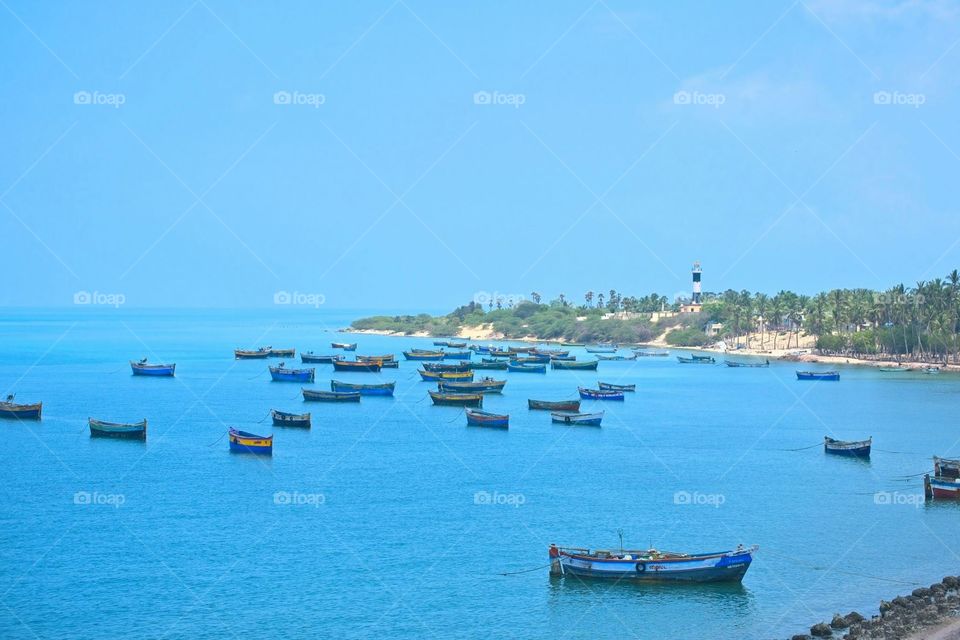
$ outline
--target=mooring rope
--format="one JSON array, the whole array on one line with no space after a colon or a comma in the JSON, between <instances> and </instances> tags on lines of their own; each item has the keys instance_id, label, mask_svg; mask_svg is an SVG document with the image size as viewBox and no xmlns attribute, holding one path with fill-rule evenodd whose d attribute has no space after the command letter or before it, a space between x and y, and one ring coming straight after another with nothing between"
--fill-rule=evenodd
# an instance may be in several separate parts
<instances>
[{"instance_id":1,"label":"mooring rope","mask_svg":"<svg viewBox=\"0 0 960 640\"><path fill-rule=\"evenodd\" d=\"M522 574L540 570L550 567L552 563L548 563L548 564L533 568L519 571L509 572L503 572L498 575L506 576Z\"/></svg>"},{"instance_id":2,"label":"mooring rope","mask_svg":"<svg viewBox=\"0 0 960 640\"><path fill-rule=\"evenodd\" d=\"M458 419L465 413L465 409L461 407L461 409L453 419L446 422L448 424L453 422Z\"/></svg>"},{"instance_id":3,"label":"mooring rope","mask_svg":"<svg viewBox=\"0 0 960 640\"><path fill-rule=\"evenodd\" d=\"M923 586L922 583L903 580L844 570L836 568L807 564L802 560L767 548L764 552L782 557L799 565L813 570L822 571L827 571L865 578L888 582L910 586Z\"/></svg>"},{"instance_id":4,"label":"mooring rope","mask_svg":"<svg viewBox=\"0 0 960 640\"><path fill-rule=\"evenodd\" d=\"M220 442L222 440L223 436L227 434L228 432L225 431L215 442L211 443L208 445L206 446L213 446Z\"/></svg>"},{"instance_id":5,"label":"mooring rope","mask_svg":"<svg viewBox=\"0 0 960 640\"><path fill-rule=\"evenodd\" d=\"M257 378L261 376L265 372L261 371L261 373L257 374L257 375L250 378L247 378L247 380L252 380Z\"/></svg>"},{"instance_id":6,"label":"mooring rope","mask_svg":"<svg viewBox=\"0 0 960 640\"><path fill-rule=\"evenodd\" d=\"M255 423L257 424L262 424L267 418L272 416L272 411L265 416L265 417L260 420Z\"/></svg>"},{"instance_id":7,"label":"mooring rope","mask_svg":"<svg viewBox=\"0 0 960 640\"><path fill-rule=\"evenodd\" d=\"M819 442L815 444L805 447L793 449L773 449L776 451L801 451L810 449L816 447L823 446L823 442Z\"/></svg>"}]
</instances>

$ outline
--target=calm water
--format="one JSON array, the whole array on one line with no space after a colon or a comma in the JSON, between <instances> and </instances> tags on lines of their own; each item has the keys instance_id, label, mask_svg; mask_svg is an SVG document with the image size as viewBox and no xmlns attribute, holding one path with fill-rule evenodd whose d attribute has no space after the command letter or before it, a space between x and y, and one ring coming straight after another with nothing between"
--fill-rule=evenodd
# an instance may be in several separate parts
<instances>
[{"instance_id":1,"label":"calm water","mask_svg":"<svg viewBox=\"0 0 960 640\"><path fill-rule=\"evenodd\" d=\"M432 407L412 362L384 372L381 379L398 381L396 398L364 398L360 405L303 404L296 384L270 383L264 361L233 361L232 348L267 344L324 352L354 314L323 312L156 312L86 309L82 312L6 312L0 321L0 386L23 401L44 400L42 423L1 423L6 454L0 473L0 638L64 638L375 637L689 638L763 638L788 636L838 611L874 612L879 600L960 571L956 531L960 510L952 504L923 505L920 479L896 479L928 469L931 454L958 454L960 379L843 368L840 383L798 383L790 363L757 370L677 364L674 357L600 363L599 379L639 385L625 403L597 403L608 411L602 429L553 426L547 413L527 411L526 398L574 398L578 384L596 384L594 372L551 371L544 375L487 372L510 380L502 397L490 396L485 409L511 413L509 432L468 428L459 408ZM500 574L545 566L548 543L617 548L619 528L628 546L705 552L754 542L762 546L741 587L659 587L575 583L549 579L546 568L511 576ZM273 459L228 454L224 435L227 425L276 434ZM116 421L150 420L148 443L89 439L87 416ZM826 433L849 439L875 436L871 463L826 457L816 445ZM178 363L176 379L134 378L125 362L141 357ZM431 341L357 335L361 354L393 353ZM267 417L270 408L313 411L312 430L272 428ZM316 388L328 388L333 367L318 364ZM373 381L375 374L336 374L339 379ZM502 504L477 504L477 492L487 492ZM286 492L296 504L274 504L277 492ZM688 492L691 504L677 504L676 492Z\"/></svg>"}]
</instances>

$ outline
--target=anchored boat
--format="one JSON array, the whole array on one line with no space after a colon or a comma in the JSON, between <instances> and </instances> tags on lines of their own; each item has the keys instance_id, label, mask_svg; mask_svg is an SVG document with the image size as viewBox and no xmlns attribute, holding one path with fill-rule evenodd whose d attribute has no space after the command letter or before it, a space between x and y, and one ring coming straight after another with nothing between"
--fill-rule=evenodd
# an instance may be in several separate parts
<instances>
[{"instance_id":1,"label":"anchored boat","mask_svg":"<svg viewBox=\"0 0 960 640\"><path fill-rule=\"evenodd\" d=\"M599 382L598 385L599 389L604 391L636 392L636 384L631 384L623 385L603 382Z\"/></svg>"},{"instance_id":2,"label":"anchored boat","mask_svg":"<svg viewBox=\"0 0 960 640\"><path fill-rule=\"evenodd\" d=\"M569 412L567 411L551 412L552 422L565 424L585 426L600 426L604 412L588 413L580 413L576 411Z\"/></svg>"},{"instance_id":3,"label":"anchored boat","mask_svg":"<svg viewBox=\"0 0 960 640\"><path fill-rule=\"evenodd\" d=\"M428 390L428 393L432 400L434 405L461 406L482 406L483 398L483 393L445 393Z\"/></svg>"},{"instance_id":4,"label":"anchored boat","mask_svg":"<svg viewBox=\"0 0 960 640\"><path fill-rule=\"evenodd\" d=\"M737 368L764 368L769 367L769 359L764 362L741 362L725 360L724 362L728 367Z\"/></svg>"},{"instance_id":5,"label":"anchored boat","mask_svg":"<svg viewBox=\"0 0 960 640\"><path fill-rule=\"evenodd\" d=\"M304 401L342 402L359 402L362 394L358 391L331 391L302 389L302 392Z\"/></svg>"},{"instance_id":6,"label":"anchored boat","mask_svg":"<svg viewBox=\"0 0 960 640\"><path fill-rule=\"evenodd\" d=\"M839 372L835 371L814 372L812 371L796 371L797 380L812 380L835 381L839 381L840 377Z\"/></svg>"},{"instance_id":7,"label":"anchored boat","mask_svg":"<svg viewBox=\"0 0 960 640\"><path fill-rule=\"evenodd\" d=\"M144 358L139 361L130 361L130 365L132 370L133 375L152 376L164 376L173 377L175 374L176 363L166 364L147 364L147 358Z\"/></svg>"},{"instance_id":8,"label":"anchored boat","mask_svg":"<svg viewBox=\"0 0 960 640\"><path fill-rule=\"evenodd\" d=\"M508 362L507 366L508 371L515 372L538 373L546 373L546 364L524 363L520 363Z\"/></svg>"},{"instance_id":9,"label":"anchored boat","mask_svg":"<svg viewBox=\"0 0 960 640\"><path fill-rule=\"evenodd\" d=\"M294 358L296 351L294 348L286 349L275 349L271 347L269 353L270 357L285 357Z\"/></svg>"},{"instance_id":10,"label":"anchored boat","mask_svg":"<svg viewBox=\"0 0 960 640\"><path fill-rule=\"evenodd\" d=\"M380 361L355 361L339 360L332 362L334 371L375 372L380 372L382 365Z\"/></svg>"},{"instance_id":11,"label":"anchored boat","mask_svg":"<svg viewBox=\"0 0 960 640\"><path fill-rule=\"evenodd\" d=\"M582 578L596 578L635 582L684 582L697 583L720 582L741 582L759 547L755 545L748 548L741 546L729 551L693 554L659 551L655 549L610 551L563 547L549 545L550 575L570 575Z\"/></svg>"},{"instance_id":12,"label":"anchored boat","mask_svg":"<svg viewBox=\"0 0 960 640\"><path fill-rule=\"evenodd\" d=\"M299 414L290 413L277 410L271 410L273 425L278 426L302 427L311 428L311 413Z\"/></svg>"},{"instance_id":13,"label":"anchored boat","mask_svg":"<svg viewBox=\"0 0 960 640\"><path fill-rule=\"evenodd\" d=\"M273 381L300 382L314 382L315 376L315 368L295 369L285 368L284 363L281 363L277 366L272 366L268 367Z\"/></svg>"},{"instance_id":14,"label":"anchored boat","mask_svg":"<svg viewBox=\"0 0 960 640\"><path fill-rule=\"evenodd\" d=\"M88 418L88 423L90 431L91 437L108 437L122 439L133 439L146 440L147 419L137 423L116 423L97 420L92 418Z\"/></svg>"},{"instance_id":15,"label":"anchored boat","mask_svg":"<svg viewBox=\"0 0 960 640\"><path fill-rule=\"evenodd\" d=\"M402 352L406 360L421 361L436 361L443 360L445 356L444 351L434 351L413 350Z\"/></svg>"},{"instance_id":16,"label":"anchored boat","mask_svg":"<svg viewBox=\"0 0 960 640\"><path fill-rule=\"evenodd\" d=\"M710 364L714 364L715 360L712 356L691 356L689 357L677 356L678 363Z\"/></svg>"},{"instance_id":17,"label":"anchored boat","mask_svg":"<svg viewBox=\"0 0 960 640\"><path fill-rule=\"evenodd\" d=\"M568 361L555 359L551 361L551 368L557 370L597 370L599 362L599 360L587 361Z\"/></svg>"},{"instance_id":18,"label":"anchored boat","mask_svg":"<svg viewBox=\"0 0 960 640\"><path fill-rule=\"evenodd\" d=\"M256 350L250 350L234 349L235 359L267 359L270 355L270 347L263 347Z\"/></svg>"},{"instance_id":19,"label":"anchored boat","mask_svg":"<svg viewBox=\"0 0 960 640\"><path fill-rule=\"evenodd\" d=\"M255 434L230 428L229 431L229 448L231 452L242 453L248 453L266 455L272 455L273 436L262 436Z\"/></svg>"},{"instance_id":20,"label":"anchored boat","mask_svg":"<svg viewBox=\"0 0 960 640\"><path fill-rule=\"evenodd\" d=\"M471 426L478 426L508 428L509 424L509 415L496 414L480 410L466 408L465 411L467 419L467 424Z\"/></svg>"},{"instance_id":21,"label":"anchored boat","mask_svg":"<svg viewBox=\"0 0 960 640\"><path fill-rule=\"evenodd\" d=\"M430 362L425 362L421 365L424 370L430 372L455 372L460 373L467 372L476 367L470 362L462 361L458 363Z\"/></svg>"},{"instance_id":22,"label":"anchored boat","mask_svg":"<svg viewBox=\"0 0 960 640\"><path fill-rule=\"evenodd\" d=\"M329 364L335 361L342 360L344 356L338 355L325 355L315 354L311 351L304 353L302 351L300 355L302 363L322 363Z\"/></svg>"},{"instance_id":23,"label":"anchored boat","mask_svg":"<svg viewBox=\"0 0 960 640\"><path fill-rule=\"evenodd\" d=\"M531 399L528 399L528 408L532 410L567 411L568 412L578 412L580 407L580 400L547 401Z\"/></svg>"},{"instance_id":24,"label":"anchored boat","mask_svg":"<svg viewBox=\"0 0 960 640\"><path fill-rule=\"evenodd\" d=\"M858 441L843 441L824 436L824 448L826 453L863 458L869 458L872 444L872 436L866 440Z\"/></svg>"},{"instance_id":25,"label":"anchored boat","mask_svg":"<svg viewBox=\"0 0 960 640\"><path fill-rule=\"evenodd\" d=\"M372 395L393 396L395 388L395 382L376 384L355 384L331 380L331 390L335 392L358 392L362 395Z\"/></svg>"},{"instance_id":26,"label":"anchored boat","mask_svg":"<svg viewBox=\"0 0 960 640\"><path fill-rule=\"evenodd\" d=\"M500 381L489 378L482 378L481 380L473 382L462 382L442 380L438 382L439 391L443 392L464 393L476 392L481 393L501 393L507 382L506 380Z\"/></svg>"},{"instance_id":27,"label":"anchored boat","mask_svg":"<svg viewBox=\"0 0 960 640\"><path fill-rule=\"evenodd\" d=\"M625 400L623 391L619 391L596 389L591 389L580 387L578 389L581 398L585 399L602 400L617 400L621 401Z\"/></svg>"},{"instance_id":28,"label":"anchored boat","mask_svg":"<svg viewBox=\"0 0 960 640\"><path fill-rule=\"evenodd\" d=\"M455 372L441 371L435 371L417 370L423 381L458 381L467 382L473 380L474 376L472 371Z\"/></svg>"},{"instance_id":29,"label":"anchored boat","mask_svg":"<svg viewBox=\"0 0 960 640\"><path fill-rule=\"evenodd\" d=\"M40 420L42 411L42 402L30 404L19 404L14 402L14 395L11 394L6 397L6 401L0 402L0 418L4 418L26 420Z\"/></svg>"}]
</instances>

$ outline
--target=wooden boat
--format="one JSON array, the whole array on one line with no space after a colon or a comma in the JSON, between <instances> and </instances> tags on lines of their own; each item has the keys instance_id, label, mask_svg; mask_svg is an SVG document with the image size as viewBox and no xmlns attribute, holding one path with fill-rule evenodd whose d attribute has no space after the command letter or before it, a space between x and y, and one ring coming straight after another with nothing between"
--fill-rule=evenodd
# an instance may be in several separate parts
<instances>
[{"instance_id":1,"label":"wooden boat","mask_svg":"<svg viewBox=\"0 0 960 640\"><path fill-rule=\"evenodd\" d=\"M285 368L284 363L280 363L277 367L272 366L268 367L273 381L294 382L314 382L315 378L315 368L293 369L289 368Z\"/></svg>"},{"instance_id":2,"label":"wooden boat","mask_svg":"<svg viewBox=\"0 0 960 640\"><path fill-rule=\"evenodd\" d=\"M430 362L424 362L421 366L425 371L436 372L465 372L470 371L474 367L471 362L466 361L462 361L458 363Z\"/></svg>"},{"instance_id":3,"label":"wooden boat","mask_svg":"<svg viewBox=\"0 0 960 640\"><path fill-rule=\"evenodd\" d=\"M939 374L942 370L938 367L926 367L921 370L923 374L934 375Z\"/></svg>"},{"instance_id":4,"label":"wooden boat","mask_svg":"<svg viewBox=\"0 0 960 640\"><path fill-rule=\"evenodd\" d=\"M469 350L461 350L463 351L444 352L444 359L449 360L469 360L472 358L473 352Z\"/></svg>"},{"instance_id":5,"label":"wooden boat","mask_svg":"<svg viewBox=\"0 0 960 640\"><path fill-rule=\"evenodd\" d=\"M934 475L932 479L928 473L924 477L925 498L930 499L948 499L955 500L960 499L960 459L941 458L934 455L933 459L934 467Z\"/></svg>"},{"instance_id":6,"label":"wooden boat","mask_svg":"<svg viewBox=\"0 0 960 640\"><path fill-rule=\"evenodd\" d=\"M331 391L302 389L303 397L304 401L341 402L359 402L362 394L358 391Z\"/></svg>"},{"instance_id":7,"label":"wooden boat","mask_svg":"<svg viewBox=\"0 0 960 640\"><path fill-rule=\"evenodd\" d=\"M255 434L230 428L229 431L229 448L231 452L240 453L248 453L266 455L272 455L273 436L262 436Z\"/></svg>"},{"instance_id":8,"label":"wooden boat","mask_svg":"<svg viewBox=\"0 0 960 640\"><path fill-rule=\"evenodd\" d=\"M40 420L42 412L42 402L30 404L19 404L14 402L14 395L12 393L6 397L6 401L0 402L0 418L27 420Z\"/></svg>"},{"instance_id":9,"label":"wooden boat","mask_svg":"<svg viewBox=\"0 0 960 640\"><path fill-rule=\"evenodd\" d=\"M235 349L235 359L267 359L270 355L270 347L264 347L253 351L255 350L249 350Z\"/></svg>"},{"instance_id":10,"label":"wooden boat","mask_svg":"<svg viewBox=\"0 0 960 640\"><path fill-rule=\"evenodd\" d=\"M586 347L585 349L587 353L599 354L603 354L616 353L618 349L614 346L594 346L592 347Z\"/></svg>"},{"instance_id":11,"label":"wooden boat","mask_svg":"<svg viewBox=\"0 0 960 640\"><path fill-rule=\"evenodd\" d=\"M537 347L531 353L538 355L546 355L546 356L563 358L564 357L569 356L569 350L542 348Z\"/></svg>"},{"instance_id":12,"label":"wooden boat","mask_svg":"<svg viewBox=\"0 0 960 640\"><path fill-rule=\"evenodd\" d=\"M550 356L532 355L520 356L510 358L510 362L521 364L548 364L551 360Z\"/></svg>"},{"instance_id":13,"label":"wooden boat","mask_svg":"<svg viewBox=\"0 0 960 640\"><path fill-rule=\"evenodd\" d=\"M629 392L636 392L636 384L631 384L623 385L603 382L599 382L598 386L600 390L614 391Z\"/></svg>"},{"instance_id":14,"label":"wooden boat","mask_svg":"<svg viewBox=\"0 0 960 640\"><path fill-rule=\"evenodd\" d=\"M583 343L569 342L562 342L560 343L562 347L583 347L587 346Z\"/></svg>"},{"instance_id":15,"label":"wooden boat","mask_svg":"<svg viewBox=\"0 0 960 640\"><path fill-rule=\"evenodd\" d=\"M467 348L474 352L478 354L488 354L491 347L479 345L471 345L467 347Z\"/></svg>"},{"instance_id":16,"label":"wooden boat","mask_svg":"<svg viewBox=\"0 0 960 640\"><path fill-rule=\"evenodd\" d=\"M551 363L551 368L558 370L597 370L599 362L598 360L586 361L571 361L553 360Z\"/></svg>"},{"instance_id":17,"label":"wooden boat","mask_svg":"<svg viewBox=\"0 0 960 640\"><path fill-rule=\"evenodd\" d=\"M691 354L690 357L697 361L711 362L711 363L715 362L714 356L706 355Z\"/></svg>"},{"instance_id":18,"label":"wooden boat","mask_svg":"<svg viewBox=\"0 0 960 640\"><path fill-rule=\"evenodd\" d=\"M507 346L507 352L511 354L525 354L532 353L537 347L527 347Z\"/></svg>"},{"instance_id":19,"label":"wooden boat","mask_svg":"<svg viewBox=\"0 0 960 640\"><path fill-rule=\"evenodd\" d=\"M960 479L960 459L952 459L933 456L934 468L934 472L936 477L956 479Z\"/></svg>"},{"instance_id":20,"label":"wooden boat","mask_svg":"<svg viewBox=\"0 0 960 640\"><path fill-rule=\"evenodd\" d=\"M814 380L833 381L837 381L841 378L839 372L835 371L814 372L808 371L796 371L797 380Z\"/></svg>"},{"instance_id":21,"label":"wooden boat","mask_svg":"<svg viewBox=\"0 0 960 640\"><path fill-rule=\"evenodd\" d=\"M472 381L474 376L473 371L457 372L447 372L441 371L437 372L421 370L417 370L424 381L437 381L441 380L448 381Z\"/></svg>"},{"instance_id":22,"label":"wooden boat","mask_svg":"<svg viewBox=\"0 0 960 640\"><path fill-rule=\"evenodd\" d=\"M286 349L278 349L270 348L270 357L287 357L291 358L295 357L296 350L294 348Z\"/></svg>"},{"instance_id":23,"label":"wooden boat","mask_svg":"<svg viewBox=\"0 0 960 640\"><path fill-rule=\"evenodd\" d=\"M546 373L546 364L522 363L518 363L508 362L508 371L515 372L538 373Z\"/></svg>"},{"instance_id":24,"label":"wooden boat","mask_svg":"<svg viewBox=\"0 0 960 640\"><path fill-rule=\"evenodd\" d=\"M604 412L590 413L581 413L577 411L570 412L566 411L560 412L551 412L551 416L552 422L566 424L584 426L600 426L603 418Z\"/></svg>"},{"instance_id":25,"label":"wooden boat","mask_svg":"<svg viewBox=\"0 0 960 640\"><path fill-rule=\"evenodd\" d=\"M438 351L432 352L416 350L409 351L403 351L403 354L406 360L423 361L434 361L443 360L445 355L443 351Z\"/></svg>"},{"instance_id":26,"label":"wooden boat","mask_svg":"<svg viewBox=\"0 0 960 640\"><path fill-rule=\"evenodd\" d=\"M97 420L92 418L88 418L88 423L91 437L108 437L122 439L131 439L146 440L147 420L145 419L137 423L116 423Z\"/></svg>"},{"instance_id":27,"label":"wooden boat","mask_svg":"<svg viewBox=\"0 0 960 640\"><path fill-rule=\"evenodd\" d=\"M358 392L363 395L393 396L395 388L395 382L375 384L359 384L349 383L331 380L331 390L335 392Z\"/></svg>"},{"instance_id":28,"label":"wooden boat","mask_svg":"<svg viewBox=\"0 0 960 640\"><path fill-rule=\"evenodd\" d=\"M278 426L302 427L311 428L311 413L299 414L290 413L272 409L271 413L273 425Z\"/></svg>"},{"instance_id":29,"label":"wooden boat","mask_svg":"<svg viewBox=\"0 0 960 640\"><path fill-rule=\"evenodd\" d=\"M742 362L725 360L724 362L726 366L734 368L767 368L770 364L768 359L764 362Z\"/></svg>"},{"instance_id":30,"label":"wooden boat","mask_svg":"<svg viewBox=\"0 0 960 640\"><path fill-rule=\"evenodd\" d=\"M826 453L863 458L869 458L872 444L872 436L866 440L860 441L843 441L824 436L824 448Z\"/></svg>"},{"instance_id":31,"label":"wooden boat","mask_svg":"<svg viewBox=\"0 0 960 640\"><path fill-rule=\"evenodd\" d=\"M371 361L383 363L384 362L389 362L397 360L394 354L385 354L383 355L356 355L355 358L358 361L370 362Z\"/></svg>"},{"instance_id":32,"label":"wooden boat","mask_svg":"<svg viewBox=\"0 0 960 640\"><path fill-rule=\"evenodd\" d=\"M509 426L509 416L504 414L496 414L480 410L466 408L465 411L467 419L467 424L471 426L493 427L506 428Z\"/></svg>"},{"instance_id":33,"label":"wooden boat","mask_svg":"<svg viewBox=\"0 0 960 640\"><path fill-rule=\"evenodd\" d=\"M710 357L703 357L691 356L689 357L677 356L677 361L680 363L707 364L714 364L715 362L714 358Z\"/></svg>"},{"instance_id":34,"label":"wooden boat","mask_svg":"<svg viewBox=\"0 0 960 640\"><path fill-rule=\"evenodd\" d=\"M549 357L551 361L576 361L578 357L571 355L567 355L561 356L557 355L553 355Z\"/></svg>"},{"instance_id":35,"label":"wooden boat","mask_svg":"<svg viewBox=\"0 0 960 640\"><path fill-rule=\"evenodd\" d=\"M357 347L357 343L343 343L333 342L330 347L334 348L341 349L345 351L355 351Z\"/></svg>"},{"instance_id":36,"label":"wooden boat","mask_svg":"<svg viewBox=\"0 0 960 640\"><path fill-rule=\"evenodd\" d=\"M584 399L603 400L617 400L621 401L625 399L623 391L612 391L597 389L591 389L580 387L578 389L580 397Z\"/></svg>"},{"instance_id":37,"label":"wooden boat","mask_svg":"<svg viewBox=\"0 0 960 640\"><path fill-rule=\"evenodd\" d=\"M144 358L139 361L130 361L131 370L133 375L150 376L160 376L173 377L175 374L176 363L164 364L147 364L147 358Z\"/></svg>"},{"instance_id":38,"label":"wooden boat","mask_svg":"<svg viewBox=\"0 0 960 640\"><path fill-rule=\"evenodd\" d=\"M627 361L636 360L637 356L635 355L626 356L624 355L606 355L598 354L594 356L599 360L610 361Z\"/></svg>"},{"instance_id":39,"label":"wooden boat","mask_svg":"<svg viewBox=\"0 0 960 640\"><path fill-rule=\"evenodd\" d=\"M467 347L467 343L465 342L448 342L446 346L450 348L462 349Z\"/></svg>"},{"instance_id":40,"label":"wooden boat","mask_svg":"<svg viewBox=\"0 0 960 640\"><path fill-rule=\"evenodd\" d=\"M483 393L445 393L428 390L428 393L432 400L434 405L463 406L482 406L483 398Z\"/></svg>"},{"instance_id":41,"label":"wooden boat","mask_svg":"<svg viewBox=\"0 0 960 640\"><path fill-rule=\"evenodd\" d=\"M334 371L375 372L379 372L382 367L380 362L376 361L359 361L338 360L333 362Z\"/></svg>"},{"instance_id":42,"label":"wooden boat","mask_svg":"<svg viewBox=\"0 0 960 640\"><path fill-rule=\"evenodd\" d=\"M433 341L433 346L447 347L449 343L445 340L436 340L438 341Z\"/></svg>"},{"instance_id":43,"label":"wooden boat","mask_svg":"<svg viewBox=\"0 0 960 640\"><path fill-rule=\"evenodd\" d=\"M506 380L500 381L489 378L482 378L481 380L473 382L439 381L438 384L439 391L443 392L462 393L478 392L481 393L501 393L507 382Z\"/></svg>"},{"instance_id":44,"label":"wooden boat","mask_svg":"<svg viewBox=\"0 0 960 640\"><path fill-rule=\"evenodd\" d=\"M528 408L532 410L547 410L552 411L579 412L580 406L580 400L547 401L531 399L528 399Z\"/></svg>"},{"instance_id":45,"label":"wooden boat","mask_svg":"<svg viewBox=\"0 0 960 640\"><path fill-rule=\"evenodd\" d=\"M895 367L879 367L878 370L884 373L892 373L909 372L911 369L908 367L899 366Z\"/></svg>"},{"instance_id":46,"label":"wooden boat","mask_svg":"<svg viewBox=\"0 0 960 640\"><path fill-rule=\"evenodd\" d=\"M634 354L639 357L668 357L670 354L666 351L652 352L640 350L634 350Z\"/></svg>"},{"instance_id":47,"label":"wooden boat","mask_svg":"<svg viewBox=\"0 0 960 640\"><path fill-rule=\"evenodd\" d=\"M492 358L508 358L516 354L508 350L499 350L492 348L488 350L488 355Z\"/></svg>"},{"instance_id":48,"label":"wooden boat","mask_svg":"<svg viewBox=\"0 0 960 640\"><path fill-rule=\"evenodd\" d=\"M548 554L551 562L550 573L553 575L603 579L632 582L684 582L688 583L741 582L758 549L757 545L747 548L741 546L729 551L693 554L659 551L655 549L611 551L561 547L550 545Z\"/></svg>"},{"instance_id":49,"label":"wooden boat","mask_svg":"<svg viewBox=\"0 0 960 640\"><path fill-rule=\"evenodd\" d=\"M470 363L470 370L507 370L508 366L506 361L501 361L495 360L489 361L485 358L480 362L476 362Z\"/></svg>"},{"instance_id":50,"label":"wooden boat","mask_svg":"<svg viewBox=\"0 0 960 640\"><path fill-rule=\"evenodd\" d=\"M325 355L315 354L311 351L305 353L301 352L300 357L302 363L324 363L328 364L338 360L341 360L345 357L341 355Z\"/></svg>"},{"instance_id":51,"label":"wooden boat","mask_svg":"<svg viewBox=\"0 0 960 640\"><path fill-rule=\"evenodd\" d=\"M391 360L389 361L384 361L380 362L381 368L390 368L395 369L399 368L399 361L395 360Z\"/></svg>"}]
</instances>

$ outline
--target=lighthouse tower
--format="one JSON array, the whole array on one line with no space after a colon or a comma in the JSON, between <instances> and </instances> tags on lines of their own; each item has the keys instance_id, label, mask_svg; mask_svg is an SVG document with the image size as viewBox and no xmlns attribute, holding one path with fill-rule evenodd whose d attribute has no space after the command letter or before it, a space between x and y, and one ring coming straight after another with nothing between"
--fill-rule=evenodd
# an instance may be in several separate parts
<instances>
[{"instance_id":1,"label":"lighthouse tower","mask_svg":"<svg viewBox=\"0 0 960 640\"><path fill-rule=\"evenodd\" d=\"M694 306L700 306L702 303L701 274L702 272L699 260L693 264L692 273L692 299L691 304Z\"/></svg>"}]
</instances>

